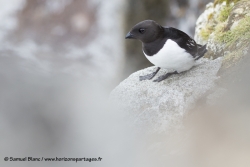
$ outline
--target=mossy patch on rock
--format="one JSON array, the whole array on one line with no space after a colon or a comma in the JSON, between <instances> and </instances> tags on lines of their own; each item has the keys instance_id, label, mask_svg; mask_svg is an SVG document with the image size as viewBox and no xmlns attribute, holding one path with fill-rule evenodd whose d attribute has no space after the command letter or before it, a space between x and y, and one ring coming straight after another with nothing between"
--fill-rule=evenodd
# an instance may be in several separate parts
<instances>
[{"instance_id":1,"label":"mossy patch on rock","mask_svg":"<svg viewBox=\"0 0 250 167\"><path fill-rule=\"evenodd\" d=\"M233 7L233 4L228 4L228 6L225 2L221 4L216 6L213 10L212 8L212 13L210 13L207 17L207 22L201 29L199 33L199 36L204 40L208 40L209 36L214 32L220 32L223 24L224 23L226 22L230 15L230 13Z\"/></svg>"},{"instance_id":2,"label":"mossy patch on rock","mask_svg":"<svg viewBox=\"0 0 250 167\"><path fill-rule=\"evenodd\" d=\"M238 43L236 42L239 42L243 44L249 40L250 38L250 17L248 16L244 18L238 21L240 22L236 23L239 24L234 28L232 29L227 31L219 30L219 28L215 31L218 32L217 36L215 38L218 42L225 43L227 47L228 46L236 44L237 45Z\"/></svg>"},{"instance_id":3,"label":"mossy patch on rock","mask_svg":"<svg viewBox=\"0 0 250 167\"><path fill-rule=\"evenodd\" d=\"M226 4L235 3L241 0L214 0L214 5L220 4L224 2L226 2Z\"/></svg>"},{"instance_id":4,"label":"mossy patch on rock","mask_svg":"<svg viewBox=\"0 0 250 167\"><path fill-rule=\"evenodd\" d=\"M206 28L202 29L201 28L200 35L204 40L208 40L209 37L214 30L214 26L207 26Z\"/></svg>"},{"instance_id":5,"label":"mossy patch on rock","mask_svg":"<svg viewBox=\"0 0 250 167\"><path fill-rule=\"evenodd\" d=\"M215 4L208 5L206 11L199 17L203 18L197 20L197 25L195 38L198 43L208 43L208 48L209 52L205 56L215 58L223 56L224 57L223 64L223 68L227 68L230 67L236 63L242 58L243 58L249 47L250 43L250 1L242 0L235 1L215 1Z\"/></svg>"},{"instance_id":6,"label":"mossy patch on rock","mask_svg":"<svg viewBox=\"0 0 250 167\"><path fill-rule=\"evenodd\" d=\"M220 12L218 16L218 20L221 22L225 22L228 18L232 9L232 5L227 5L223 7Z\"/></svg>"}]
</instances>

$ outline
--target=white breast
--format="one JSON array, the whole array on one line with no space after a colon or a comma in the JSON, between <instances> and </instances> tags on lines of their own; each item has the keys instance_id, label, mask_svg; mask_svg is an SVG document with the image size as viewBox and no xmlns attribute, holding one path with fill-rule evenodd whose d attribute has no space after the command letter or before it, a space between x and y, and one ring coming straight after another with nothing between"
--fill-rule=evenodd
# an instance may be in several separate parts
<instances>
[{"instance_id":1,"label":"white breast","mask_svg":"<svg viewBox=\"0 0 250 167\"><path fill-rule=\"evenodd\" d=\"M194 58L177 44L177 43L169 39L168 39L161 50L159 52L152 56L149 56L144 53L146 57L150 62L156 66L170 70L173 70L179 72L185 71L190 69L194 64Z\"/></svg>"}]
</instances>

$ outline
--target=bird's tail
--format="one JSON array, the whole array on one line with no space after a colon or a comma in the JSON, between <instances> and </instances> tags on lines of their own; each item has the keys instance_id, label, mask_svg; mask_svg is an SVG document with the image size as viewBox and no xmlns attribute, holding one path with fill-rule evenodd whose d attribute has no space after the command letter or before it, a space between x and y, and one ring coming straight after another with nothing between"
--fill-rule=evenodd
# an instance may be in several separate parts
<instances>
[{"instance_id":1,"label":"bird's tail","mask_svg":"<svg viewBox=\"0 0 250 167\"><path fill-rule=\"evenodd\" d=\"M194 59L197 60L204 56L204 55L207 51L206 46L206 44L202 46L202 45L197 44L198 48L198 53L196 58Z\"/></svg>"}]
</instances>

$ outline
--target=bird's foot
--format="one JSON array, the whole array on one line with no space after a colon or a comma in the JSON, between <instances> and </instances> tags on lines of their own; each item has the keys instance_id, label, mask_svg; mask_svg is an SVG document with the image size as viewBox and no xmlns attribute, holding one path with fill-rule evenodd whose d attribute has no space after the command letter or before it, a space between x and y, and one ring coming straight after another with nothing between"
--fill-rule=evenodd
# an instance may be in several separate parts
<instances>
[{"instance_id":1,"label":"bird's foot","mask_svg":"<svg viewBox=\"0 0 250 167\"><path fill-rule=\"evenodd\" d=\"M144 76L139 76L139 79L140 81L145 80L150 80L157 74L160 69L160 67L158 67L156 71L150 74L148 74Z\"/></svg>"},{"instance_id":2,"label":"bird's foot","mask_svg":"<svg viewBox=\"0 0 250 167\"><path fill-rule=\"evenodd\" d=\"M153 73L149 74L148 74L144 76L139 76L139 80L141 81L146 80L150 80L156 75Z\"/></svg>"},{"instance_id":3,"label":"bird's foot","mask_svg":"<svg viewBox=\"0 0 250 167\"><path fill-rule=\"evenodd\" d=\"M158 77L157 79L153 80L153 82L160 82L164 80L173 74L178 74L178 73L176 70L175 72L169 73L166 74Z\"/></svg>"}]
</instances>

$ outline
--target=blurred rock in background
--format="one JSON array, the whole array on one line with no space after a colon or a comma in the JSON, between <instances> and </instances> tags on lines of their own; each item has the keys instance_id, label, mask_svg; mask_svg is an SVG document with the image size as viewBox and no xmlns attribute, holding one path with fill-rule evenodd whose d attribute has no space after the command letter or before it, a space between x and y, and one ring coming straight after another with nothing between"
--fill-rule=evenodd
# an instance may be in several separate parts
<instances>
[{"instance_id":1,"label":"blurred rock in background","mask_svg":"<svg viewBox=\"0 0 250 167\"><path fill-rule=\"evenodd\" d=\"M2 42L0 47L1 55L5 54L12 55L23 58L22 62L27 64L27 66L34 66L43 73L68 73L78 77L87 76L93 79L98 79L104 81L108 84L111 84L119 72L124 56L123 49L124 47L122 35L123 30L122 25L122 17L124 14L122 0L118 1L113 0L108 3L98 0L93 1L83 0L56 0L52 1L46 0L18 0L15 5L8 1L1 7L5 16L0 25L4 31L0 32L0 36L5 36L1 38Z\"/></svg>"},{"instance_id":2,"label":"blurred rock in background","mask_svg":"<svg viewBox=\"0 0 250 167\"><path fill-rule=\"evenodd\" d=\"M116 135L122 128L118 116L106 108L106 101L111 87L116 84L116 79L121 73L121 68L124 57L124 44L122 23L123 9L123 1L112 0L107 3L100 0L26 0L0 0L0 7L0 93L0 132L2 136L0 144L0 166L34 166L34 164L29 162L19 163L11 163L2 161L4 157L11 157L22 158L28 156L36 158L47 157L53 158L58 157L82 157L90 158L103 157L109 165L115 163L122 158L121 154L114 160L115 155L123 150L121 143L123 135ZM35 166L68 166L68 163L39 163L35 162ZM107 165L103 162L98 164L93 163L88 166ZM113 149L111 145L116 145ZM80 165L85 165L85 161Z\"/></svg>"}]
</instances>

